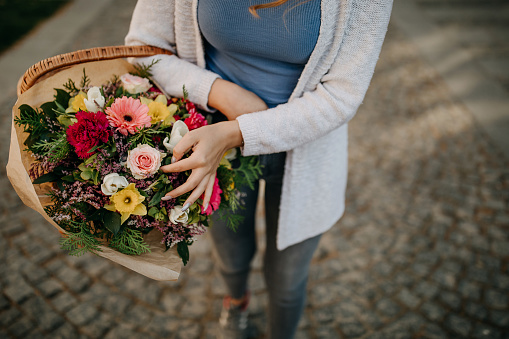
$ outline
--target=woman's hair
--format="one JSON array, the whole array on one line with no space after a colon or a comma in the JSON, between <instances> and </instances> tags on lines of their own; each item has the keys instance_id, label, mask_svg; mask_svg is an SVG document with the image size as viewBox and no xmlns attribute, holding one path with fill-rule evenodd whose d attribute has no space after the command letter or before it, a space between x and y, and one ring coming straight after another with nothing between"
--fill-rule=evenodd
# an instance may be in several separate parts
<instances>
[{"instance_id":1,"label":"woman's hair","mask_svg":"<svg viewBox=\"0 0 509 339\"><path fill-rule=\"evenodd\" d=\"M256 5L250 6L249 9L250 13L256 17L260 17L259 16L256 11L259 9L270 8L279 6L287 2L289 0L277 0L269 3Z\"/></svg>"}]
</instances>

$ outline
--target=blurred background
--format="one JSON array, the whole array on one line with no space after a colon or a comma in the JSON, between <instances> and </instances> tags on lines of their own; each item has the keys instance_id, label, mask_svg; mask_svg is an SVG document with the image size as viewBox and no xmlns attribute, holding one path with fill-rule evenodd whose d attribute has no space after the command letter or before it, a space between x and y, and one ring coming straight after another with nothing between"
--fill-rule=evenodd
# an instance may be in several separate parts
<instances>
[{"instance_id":1,"label":"blurred background","mask_svg":"<svg viewBox=\"0 0 509 339\"><path fill-rule=\"evenodd\" d=\"M324 236L313 261L306 310L299 327L298 338L509 338L509 43L509 2L500 0L396 0L386 40L368 94L350 126L349 180L346 215ZM178 282L157 282L93 255L71 258L58 248L59 234L42 217L22 204L6 177L12 108L16 100L16 82L28 67L44 58L84 48L122 44L136 0L48 0L14 1L0 0L0 150L0 338L213 338L224 290L215 271L207 237L192 246L191 260ZM252 301L250 307L253 321L264 328L266 297L259 253L251 277ZM258 221L261 251L263 251L263 221Z\"/></svg>"}]
</instances>

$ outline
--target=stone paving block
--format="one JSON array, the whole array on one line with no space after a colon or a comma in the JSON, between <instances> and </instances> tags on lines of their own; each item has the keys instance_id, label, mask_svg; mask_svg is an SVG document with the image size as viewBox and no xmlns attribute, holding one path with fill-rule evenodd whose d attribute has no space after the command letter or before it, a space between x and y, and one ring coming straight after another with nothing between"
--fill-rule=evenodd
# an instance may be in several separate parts
<instances>
[{"instance_id":1,"label":"stone paving block","mask_svg":"<svg viewBox=\"0 0 509 339\"><path fill-rule=\"evenodd\" d=\"M175 293L166 293L162 295L161 304L164 311L168 314L173 315L178 314L184 302L184 298L182 295Z\"/></svg>"},{"instance_id":2,"label":"stone paving block","mask_svg":"<svg viewBox=\"0 0 509 339\"><path fill-rule=\"evenodd\" d=\"M461 306L461 298L455 293L447 291L442 291L439 296L439 300L444 304L454 310L459 311Z\"/></svg>"},{"instance_id":3,"label":"stone paving block","mask_svg":"<svg viewBox=\"0 0 509 339\"><path fill-rule=\"evenodd\" d=\"M3 296L5 295L0 294L0 311L6 309L10 306L10 302Z\"/></svg>"},{"instance_id":4,"label":"stone paving block","mask_svg":"<svg viewBox=\"0 0 509 339\"><path fill-rule=\"evenodd\" d=\"M79 326L80 331L84 332L88 336L91 338L103 338L106 333L107 332L114 327L115 323L111 316L101 312L101 313L90 322L87 325ZM130 322L126 319L124 319L125 324ZM136 319L135 323L141 320Z\"/></svg>"},{"instance_id":5,"label":"stone paving block","mask_svg":"<svg viewBox=\"0 0 509 339\"><path fill-rule=\"evenodd\" d=\"M342 337L337 333L337 332L335 328L327 326L324 325L317 328L314 332L314 333L313 337L319 339L338 339Z\"/></svg>"},{"instance_id":6,"label":"stone paving block","mask_svg":"<svg viewBox=\"0 0 509 339\"><path fill-rule=\"evenodd\" d=\"M465 306L465 311L467 315L474 318L479 320L483 320L487 319L488 315L488 308L483 305L473 302L467 302Z\"/></svg>"},{"instance_id":7,"label":"stone paving block","mask_svg":"<svg viewBox=\"0 0 509 339\"><path fill-rule=\"evenodd\" d=\"M430 299L437 295L439 291L439 287L437 283L426 281L420 281L414 289L413 292L418 296L420 296L427 299Z\"/></svg>"},{"instance_id":8,"label":"stone paving block","mask_svg":"<svg viewBox=\"0 0 509 339\"><path fill-rule=\"evenodd\" d=\"M420 309L425 316L432 321L442 321L445 316L447 312L443 307L436 303L432 301L428 301L424 303L423 304Z\"/></svg>"},{"instance_id":9,"label":"stone paving block","mask_svg":"<svg viewBox=\"0 0 509 339\"><path fill-rule=\"evenodd\" d=\"M110 270L100 278L110 285L117 286L121 284L125 281L127 280L127 276L126 271L125 271L117 266L114 266L114 268Z\"/></svg>"},{"instance_id":10,"label":"stone paving block","mask_svg":"<svg viewBox=\"0 0 509 339\"><path fill-rule=\"evenodd\" d=\"M405 288L399 292L397 296L398 300L406 306L411 309L415 308L419 305L420 301L421 300L407 289Z\"/></svg>"},{"instance_id":11,"label":"stone paving block","mask_svg":"<svg viewBox=\"0 0 509 339\"><path fill-rule=\"evenodd\" d=\"M75 293L80 293L85 291L90 285L91 279L83 273L75 269L68 266L62 266L61 269L56 272L57 277L72 291Z\"/></svg>"},{"instance_id":12,"label":"stone paving block","mask_svg":"<svg viewBox=\"0 0 509 339\"><path fill-rule=\"evenodd\" d=\"M201 332L202 332L202 327L199 323L187 322L183 321L180 325L177 332L175 337L176 339L197 338L199 337Z\"/></svg>"},{"instance_id":13,"label":"stone paving block","mask_svg":"<svg viewBox=\"0 0 509 339\"><path fill-rule=\"evenodd\" d=\"M361 323L357 322L347 322L339 325L339 330L343 333L346 338L354 338L359 337L366 333L366 329L363 327Z\"/></svg>"},{"instance_id":14,"label":"stone paving block","mask_svg":"<svg viewBox=\"0 0 509 339\"><path fill-rule=\"evenodd\" d=\"M434 324L426 324L422 332L422 336L425 338L434 339L443 339L448 337L448 336L438 325Z\"/></svg>"},{"instance_id":15,"label":"stone paving block","mask_svg":"<svg viewBox=\"0 0 509 339\"><path fill-rule=\"evenodd\" d=\"M120 324L120 325L112 329L108 332L104 338L107 339L132 338L147 338L146 334L142 334L138 332L137 332L123 324Z\"/></svg>"},{"instance_id":16,"label":"stone paving block","mask_svg":"<svg viewBox=\"0 0 509 339\"><path fill-rule=\"evenodd\" d=\"M478 339L498 339L502 338L502 332L488 325L484 324L476 324L472 333L472 337Z\"/></svg>"},{"instance_id":17,"label":"stone paving block","mask_svg":"<svg viewBox=\"0 0 509 339\"><path fill-rule=\"evenodd\" d=\"M54 331L52 331L51 336L53 338L66 339L73 338L77 338L75 339L81 338L85 339L84 336L79 334L77 329L70 323L67 322Z\"/></svg>"},{"instance_id":18,"label":"stone paving block","mask_svg":"<svg viewBox=\"0 0 509 339\"><path fill-rule=\"evenodd\" d=\"M459 335L466 337L470 332L472 328L472 326L471 322L467 319L463 317L453 314L449 314L451 315L448 315L444 322L446 327L453 332Z\"/></svg>"},{"instance_id":19,"label":"stone paving block","mask_svg":"<svg viewBox=\"0 0 509 339\"><path fill-rule=\"evenodd\" d=\"M72 295L69 292L65 291L50 300L54 308L60 312L65 313L72 308L78 304L78 300Z\"/></svg>"},{"instance_id":20,"label":"stone paving block","mask_svg":"<svg viewBox=\"0 0 509 339\"><path fill-rule=\"evenodd\" d=\"M71 309L66 313L66 317L74 324L79 327L87 324L92 321L98 317L99 313L96 307L89 303L81 303Z\"/></svg>"},{"instance_id":21,"label":"stone paving block","mask_svg":"<svg viewBox=\"0 0 509 339\"><path fill-rule=\"evenodd\" d=\"M180 317L187 318L198 319L204 316L207 311L208 307L206 302L203 298L199 298L193 297L195 298L191 298L185 299L180 310Z\"/></svg>"},{"instance_id":22,"label":"stone paving block","mask_svg":"<svg viewBox=\"0 0 509 339\"><path fill-rule=\"evenodd\" d=\"M140 305L135 305L133 306L128 308L127 310L122 317L122 320L127 323L148 324L151 319L153 316L153 312L150 310ZM103 315L102 313L101 316Z\"/></svg>"},{"instance_id":23,"label":"stone paving block","mask_svg":"<svg viewBox=\"0 0 509 339\"><path fill-rule=\"evenodd\" d=\"M4 311L0 312L0 324L2 328L5 328L12 323L22 316L22 314L17 308L13 307L10 308Z\"/></svg>"},{"instance_id":24,"label":"stone paving block","mask_svg":"<svg viewBox=\"0 0 509 339\"><path fill-rule=\"evenodd\" d=\"M102 302L101 307L103 309L109 313L115 316L120 316L133 304L133 300L125 296L116 293L112 293L105 297Z\"/></svg>"},{"instance_id":25,"label":"stone paving block","mask_svg":"<svg viewBox=\"0 0 509 339\"><path fill-rule=\"evenodd\" d=\"M26 337L27 333L31 331L35 327L35 323L31 320L25 317L23 317L8 326L8 332L16 338L21 338Z\"/></svg>"},{"instance_id":26,"label":"stone paving block","mask_svg":"<svg viewBox=\"0 0 509 339\"><path fill-rule=\"evenodd\" d=\"M27 299L34 294L34 289L27 283L21 278L17 282L16 284L9 284L4 290L5 295L12 301L19 304L23 302Z\"/></svg>"},{"instance_id":27,"label":"stone paving block","mask_svg":"<svg viewBox=\"0 0 509 339\"><path fill-rule=\"evenodd\" d=\"M155 334L159 337L166 338L170 337L174 337L181 322L183 321L180 319L176 319L170 316L164 315L155 315L152 319L147 325L147 326L143 328L144 330Z\"/></svg>"},{"instance_id":28,"label":"stone paving block","mask_svg":"<svg viewBox=\"0 0 509 339\"><path fill-rule=\"evenodd\" d=\"M489 289L491 290L485 290L484 293L484 298L488 306L489 307L503 310L508 308L509 304L509 297L507 293L505 293L495 290Z\"/></svg>"},{"instance_id":29,"label":"stone paving block","mask_svg":"<svg viewBox=\"0 0 509 339\"><path fill-rule=\"evenodd\" d=\"M42 329L49 332L55 330L59 327L65 323L65 319L51 308L42 297L35 296L23 303L23 309L30 317L36 321L38 328Z\"/></svg>"},{"instance_id":30,"label":"stone paving block","mask_svg":"<svg viewBox=\"0 0 509 339\"><path fill-rule=\"evenodd\" d=\"M390 299L389 298L385 298L378 301L375 306L377 311L383 316L386 317L393 317L397 315L401 312L401 307Z\"/></svg>"},{"instance_id":31,"label":"stone paving block","mask_svg":"<svg viewBox=\"0 0 509 339\"><path fill-rule=\"evenodd\" d=\"M49 279L44 281L37 285L37 289L40 290L43 295L48 298L51 298L63 290L63 287L61 283L56 280L52 278Z\"/></svg>"},{"instance_id":32,"label":"stone paving block","mask_svg":"<svg viewBox=\"0 0 509 339\"><path fill-rule=\"evenodd\" d=\"M503 311L491 311L489 317L492 323L500 327L504 328L508 328L509 326L509 311L505 310Z\"/></svg>"}]
</instances>

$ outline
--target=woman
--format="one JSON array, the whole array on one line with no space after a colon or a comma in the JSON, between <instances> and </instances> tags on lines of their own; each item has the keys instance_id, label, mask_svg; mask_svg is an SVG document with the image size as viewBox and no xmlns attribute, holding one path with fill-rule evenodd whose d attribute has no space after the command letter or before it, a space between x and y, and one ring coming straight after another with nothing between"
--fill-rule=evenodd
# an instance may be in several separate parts
<instances>
[{"instance_id":1,"label":"woman","mask_svg":"<svg viewBox=\"0 0 509 339\"><path fill-rule=\"evenodd\" d=\"M334 225L343 214L347 172L347 125L361 103L370 82L386 31L392 5L392 0L258 0L258 6L250 6L252 1L230 0L139 0L135 10L126 44L151 45L175 51L176 56L158 56L135 61L148 63L153 59L161 59L153 68L154 77L170 95L180 95L184 84L189 94L189 99L205 109L222 113L227 120L191 131L175 147L171 164L162 168L166 173L192 169L192 174L186 183L168 193L167 200L192 191L184 206L188 206L205 193L204 207L210 199L216 169L225 151L233 147L242 147L242 155L260 155L266 183L267 246L264 261L264 273L269 295L268 338L293 338L304 306L309 263L322 233ZM245 222L236 234L217 222L211 229L220 269L230 295L225 298L220 323L223 337L246 337L246 310L248 298L247 278L251 259L255 251L254 212L257 192L246 192ZM192 148L193 152L189 158L181 160L185 152Z\"/></svg>"}]
</instances>

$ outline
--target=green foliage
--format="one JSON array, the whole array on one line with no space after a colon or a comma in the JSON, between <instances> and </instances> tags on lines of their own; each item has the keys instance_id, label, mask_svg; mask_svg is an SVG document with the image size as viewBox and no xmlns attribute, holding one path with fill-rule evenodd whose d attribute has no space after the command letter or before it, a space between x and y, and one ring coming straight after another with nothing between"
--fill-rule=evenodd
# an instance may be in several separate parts
<instances>
[{"instance_id":1,"label":"green foliage","mask_svg":"<svg viewBox=\"0 0 509 339\"><path fill-rule=\"evenodd\" d=\"M91 81L89 77L86 74L85 68L83 68L83 74L80 85L82 89L89 86Z\"/></svg>"},{"instance_id":2,"label":"green foliage","mask_svg":"<svg viewBox=\"0 0 509 339\"><path fill-rule=\"evenodd\" d=\"M24 128L24 132L29 133L29 135L24 144L32 151L32 146L42 138L46 138L47 134L49 134L49 127L44 115L40 113L28 105L24 104L19 107L20 112L19 116L15 117L14 120L15 124Z\"/></svg>"},{"instance_id":3,"label":"green foliage","mask_svg":"<svg viewBox=\"0 0 509 339\"><path fill-rule=\"evenodd\" d=\"M68 251L70 255L77 256L81 256L87 252L91 252L93 253L101 251L99 247L101 244L90 232L87 225L84 223L80 225L81 230L77 233L67 232L60 240L61 249Z\"/></svg>"},{"instance_id":4,"label":"green foliage","mask_svg":"<svg viewBox=\"0 0 509 339\"><path fill-rule=\"evenodd\" d=\"M77 88L75 82L71 79L69 78L67 83L66 83L63 85L66 90L72 95L75 95L81 90Z\"/></svg>"},{"instance_id":5,"label":"green foliage","mask_svg":"<svg viewBox=\"0 0 509 339\"><path fill-rule=\"evenodd\" d=\"M262 166L259 162L258 157L254 156L248 157L244 157L239 157L240 164L238 168L234 168L235 176L235 183L237 187L243 186L247 186L254 190L254 184L259 177L262 173Z\"/></svg>"},{"instance_id":6,"label":"green foliage","mask_svg":"<svg viewBox=\"0 0 509 339\"><path fill-rule=\"evenodd\" d=\"M56 139L52 140L42 140L38 142L32 146L32 151L35 153L40 154L48 158L49 162L56 163L66 158L72 150L71 146L67 141L65 133L61 133Z\"/></svg>"},{"instance_id":7,"label":"green foliage","mask_svg":"<svg viewBox=\"0 0 509 339\"><path fill-rule=\"evenodd\" d=\"M134 65L135 71L130 73L132 74L141 77L148 78L152 76L152 72L151 71L152 67L160 61L160 59L155 59L148 65L142 64Z\"/></svg>"},{"instance_id":8,"label":"green foliage","mask_svg":"<svg viewBox=\"0 0 509 339\"><path fill-rule=\"evenodd\" d=\"M57 107L58 111L63 112L65 112L65 108L68 107L68 103L71 98L70 94L66 91L61 89L55 89L56 92L55 97L55 101L54 101Z\"/></svg>"},{"instance_id":9,"label":"green foliage","mask_svg":"<svg viewBox=\"0 0 509 339\"><path fill-rule=\"evenodd\" d=\"M115 236L117 235L121 228L121 216L119 213L110 211L108 210L102 210L102 220L105 227Z\"/></svg>"},{"instance_id":10,"label":"green foliage","mask_svg":"<svg viewBox=\"0 0 509 339\"><path fill-rule=\"evenodd\" d=\"M112 238L109 244L110 247L117 250L122 253L130 255L140 255L144 253L150 252L149 246L144 242L142 233L138 230L131 229L126 227Z\"/></svg>"},{"instance_id":11,"label":"green foliage","mask_svg":"<svg viewBox=\"0 0 509 339\"><path fill-rule=\"evenodd\" d=\"M190 257L188 245L185 241L182 241L177 244L177 251L183 262L184 266L186 265L189 260L189 255Z\"/></svg>"}]
</instances>

